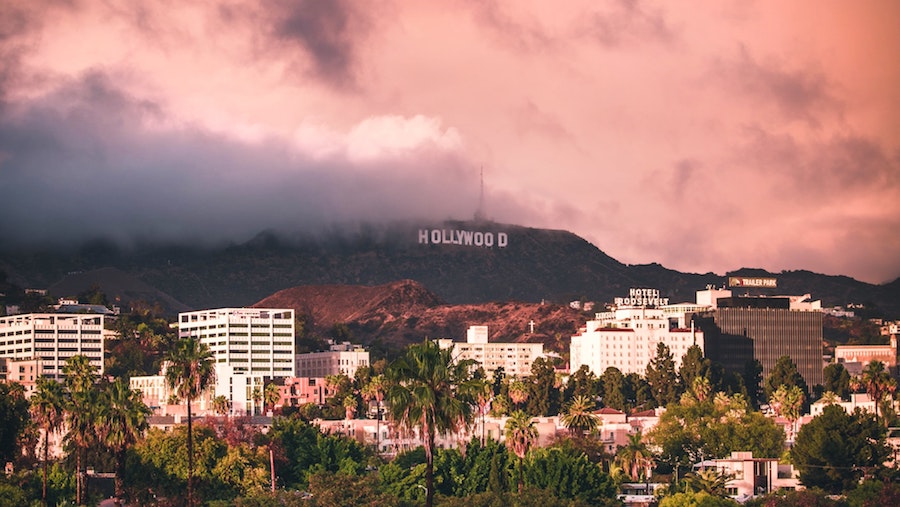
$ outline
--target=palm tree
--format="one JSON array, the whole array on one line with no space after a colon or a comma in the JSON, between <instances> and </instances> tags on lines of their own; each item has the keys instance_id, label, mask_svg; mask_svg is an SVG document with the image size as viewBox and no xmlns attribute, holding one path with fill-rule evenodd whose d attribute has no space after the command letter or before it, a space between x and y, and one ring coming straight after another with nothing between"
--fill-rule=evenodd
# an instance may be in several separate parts
<instances>
[{"instance_id":1,"label":"palm tree","mask_svg":"<svg viewBox=\"0 0 900 507\"><path fill-rule=\"evenodd\" d=\"M684 479L687 486L694 492L703 492L715 497L723 498L727 496L727 484L733 477L731 474L721 473L714 469L708 469L686 474Z\"/></svg>"},{"instance_id":2,"label":"palm tree","mask_svg":"<svg viewBox=\"0 0 900 507\"><path fill-rule=\"evenodd\" d=\"M47 475L49 452L49 439L51 434L57 432L61 427L65 417L67 400L64 386L55 380L44 377L39 377L36 383L36 389L30 400L30 410L31 416L35 423L44 429L42 502L46 505L47 499Z\"/></svg>"},{"instance_id":3,"label":"palm tree","mask_svg":"<svg viewBox=\"0 0 900 507\"><path fill-rule=\"evenodd\" d=\"M516 379L509 384L508 395L515 408L521 408L520 405L527 401L529 392L528 391L528 385L524 382L522 380Z\"/></svg>"},{"instance_id":4,"label":"palm tree","mask_svg":"<svg viewBox=\"0 0 900 507\"><path fill-rule=\"evenodd\" d=\"M878 414L879 406L887 395L895 392L897 388L897 384L890 374L885 368L883 363L876 360L869 363L863 370L860 376L852 382L854 389L864 389L873 401L875 405L875 419L878 420Z\"/></svg>"},{"instance_id":5,"label":"palm tree","mask_svg":"<svg viewBox=\"0 0 900 507\"><path fill-rule=\"evenodd\" d=\"M598 426L599 417L591 411L594 406L594 402L589 396L580 395L575 396L566 413L561 417L561 421L573 436L576 435L583 436L584 434L593 432Z\"/></svg>"},{"instance_id":6,"label":"palm tree","mask_svg":"<svg viewBox=\"0 0 900 507\"><path fill-rule=\"evenodd\" d=\"M76 459L76 504L82 504L85 496L85 458L86 450L96 437L95 424L95 413L97 392L94 388L97 378L94 367L85 355L76 355L67 359L63 369L65 384L69 394L65 420L68 427L66 439L74 448Z\"/></svg>"},{"instance_id":7,"label":"palm tree","mask_svg":"<svg viewBox=\"0 0 900 507\"><path fill-rule=\"evenodd\" d=\"M274 412L276 404L280 401L281 397L281 393L278 385L273 382L269 382L271 383L266 384L264 389L263 396L265 405L267 409Z\"/></svg>"},{"instance_id":8,"label":"palm tree","mask_svg":"<svg viewBox=\"0 0 900 507\"><path fill-rule=\"evenodd\" d=\"M780 385L771 396L770 404L777 414L788 420L789 424L789 431L788 440L792 441L795 423L800 417L805 395L800 387L793 385Z\"/></svg>"},{"instance_id":9,"label":"palm tree","mask_svg":"<svg viewBox=\"0 0 900 507\"><path fill-rule=\"evenodd\" d=\"M132 446L148 427L151 411L144 403L139 392L132 390L126 381L120 378L103 390L98 407L97 418L100 431L100 437L109 449L113 452L115 459L115 489L116 503L118 506L125 495L124 488L124 477L127 449Z\"/></svg>"},{"instance_id":10,"label":"palm tree","mask_svg":"<svg viewBox=\"0 0 900 507\"><path fill-rule=\"evenodd\" d=\"M263 399L263 395L262 391L258 385L254 386L251 392L251 399L254 403L253 407L253 411L254 415L258 415L260 413L259 406Z\"/></svg>"},{"instance_id":11,"label":"palm tree","mask_svg":"<svg viewBox=\"0 0 900 507\"><path fill-rule=\"evenodd\" d=\"M479 410L482 420L482 429L481 442L482 448L485 444L485 421L488 410L494 395L492 383L485 378L474 381L474 392Z\"/></svg>"},{"instance_id":12,"label":"palm tree","mask_svg":"<svg viewBox=\"0 0 900 507\"><path fill-rule=\"evenodd\" d=\"M349 394L345 396L342 403L345 409L345 415L347 420L350 420L354 418L357 408L358 403L356 398L353 394Z\"/></svg>"},{"instance_id":13,"label":"palm tree","mask_svg":"<svg viewBox=\"0 0 900 507\"><path fill-rule=\"evenodd\" d=\"M532 418L522 410L517 410L508 417L505 425L506 443L507 447L511 449L518 458L518 492L521 494L523 490L523 484L522 463L528 451L537 437L537 431L534 425Z\"/></svg>"},{"instance_id":14,"label":"palm tree","mask_svg":"<svg viewBox=\"0 0 900 507\"><path fill-rule=\"evenodd\" d=\"M628 436L628 441L626 445L618 448L616 455L616 461L621 468L631 479L635 481L648 478L652 462L649 451L643 440L642 433L639 431Z\"/></svg>"},{"instance_id":15,"label":"palm tree","mask_svg":"<svg viewBox=\"0 0 900 507\"><path fill-rule=\"evenodd\" d=\"M179 340L167 356L168 362L165 375L167 383L175 392L179 398L185 401L187 408L187 441L188 463L187 499L189 506L193 505L193 448L191 403L200 397L203 392L215 381L215 374L213 356L206 345L192 338L188 337Z\"/></svg>"},{"instance_id":16,"label":"palm tree","mask_svg":"<svg viewBox=\"0 0 900 507\"><path fill-rule=\"evenodd\" d=\"M362 390L362 394L365 398L368 406L368 400L374 399L376 402L376 428L375 443L376 455L379 451L380 426L381 412L381 407L385 394L386 384L384 375L376 375L371 377Z\"/></svg>"},{"instance_id":17,"label":"palm tree","mask_svg":"<svg viewBox=\"0 0 900 507\"><path fill-rule=\"evenodd\" d=\"M226 396L220 395L213 398L212 403L213 411L217 414L221 416L226 416L230 411L231 407L231 403Z\"/></svg>"},{"instance_id":18,"label":"palm tree","mask_svg":"<svg viewBox=\"0 0 900 507\"><path fill-rule=\"evenodd\" d=\"M426 456L426 507L433 506L434 490L433 458L436 436L457 430L471 422L474 398L471 393L470 361L454 362L450 349L441 349L435 341L427 340L422 343L410 346L404 355L393 362L386 371L390 386L387 392L388 409L391 417L396 423L409 429L420 428Z\"/></svg>"}]
</instances>

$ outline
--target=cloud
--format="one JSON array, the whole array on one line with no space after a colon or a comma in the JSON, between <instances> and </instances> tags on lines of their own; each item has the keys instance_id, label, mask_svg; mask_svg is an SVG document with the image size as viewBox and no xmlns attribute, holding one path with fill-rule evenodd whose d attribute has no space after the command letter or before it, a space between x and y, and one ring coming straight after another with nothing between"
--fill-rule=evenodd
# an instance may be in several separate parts
<instances>
[{"instance_id":1,"label":"cloud","mask_svg":"<svg viewBox=\"0 0 900 507\"><path fill-rule=\"evenodd\" d=\"M458 154L459 136L452 128L442 129L439 121L418 116L368 119L344 135L328 157L316 157L299 150L293 140L270 136L248 141L188 124L167 127L165 106L127 94L101 73L91 73L34 102L20 105L13 113L0 116L0 177L11 192L0 204L0 235L22 243L65 241L102 236L124 241L147 239L217 241L240 240L268 228L287 230L316 229L333 222L426 219L472 216L477 206L477 171Z\"/></svg>"},{"instance_id":2,"label":"cloud","mask_svg":"<svg viewBox=\"0 0 900 507\"><path fill-rule=\"evenodd\" d=\"M356 77L357 55L357 41L366 34L369 22L365 12L356 2L341 0L280 0L262 5L264 10L270 15L271 31L270 35L276 42L301 49L309 58L314 75L339 88L353 88L358 84Z\"/></svg>"}]
</instances>

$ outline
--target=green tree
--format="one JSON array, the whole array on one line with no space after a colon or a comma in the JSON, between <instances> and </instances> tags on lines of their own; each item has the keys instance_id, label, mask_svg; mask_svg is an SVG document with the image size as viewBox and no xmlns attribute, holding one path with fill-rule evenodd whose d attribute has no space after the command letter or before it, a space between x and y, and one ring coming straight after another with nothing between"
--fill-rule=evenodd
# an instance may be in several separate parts
<instances>
[{"instance_id":1,"label":"green tree","mask_svg":"<svg viewBox=\"0 0 900 507\"><path fill-rule=\"evenodd\" d=\"M596 430L599 423L599 417L593 413L594 403L592 399L586 396L580 395L575 397L561 418L563 425L569 430L570 434L575 435L583 436Z\"/></svg>"},{"instance_id":2,"label":"green tree","mask_svg":"<svg viewBox=\"0 0 900 507\"><path fill-rule=\"evenodd\" d=\"M744 372L742 376L746 389L749 402L754 409L759 409L761 405L763 377L762 379L763 366L757 359L745 362L744 368Z\"/></svg>"},{"instance_id":3,"label":"green tree","mask_svg":"<svg viewBox=\"0 0 900 507\"><path fill-rule=\"evenodd\" d=\"M853 489L864 474L870 474L881 467L890 454L890 450L885 441L885 430L872 415L858 411L849 414L836 404L825 407L822 413L801 427L790 453L791 459L800 472L800 481L808 488L818 487L832 494L837 494Z\"/></svg>"},{"instance_id":4,"label":"green tree","mask_svg":"<svg viewBox=\"0 0 900 507\"><path fill-rule=\"evenodd\" d=\"M178 341L167 357L166 382L179 398L185 401L187 409L187 449L188 461L187 488L187 505L192 506L194 502L193 491L193 467L194 463L193 450L192 415L191 404L200 397L215 380L215 372L212 354L206 345L190 337L186 337Z\"/></svg>"},{"instance_id":5,"label":"green tree","mask_svg":"<svg viewBox=\"0 0 900 507\"><path fill-rule=\"evenodd\" d=\"M678 371L679 382L682 392L687 391L692 385L695 379L701 377L710 379L711 373L711 361L703 356L703 351L698 345L694 344L687 350L682 359L680 367Z\"/></svg>"},{"instance_id":6,"label":"green tree","mask_svg":"<svg viewBox=\"0 0 900 507\"><path fill-rule=\"evenodd\" d=\"M518 409L510 415L505 424L505 429L506 445L518 458L517 466L518 472L518 490L520 494L524 485L522 468L524 459L537 437L537 430L531 417L526 413Z\"/></svg>"},{"instance_id":7,"label":"green tree","mask_svg":"<svg viewBox=\"0 0 900 507\"><path fill-rule=\"evenodd\" d=\"M76 355L67 359L63 369L65 384L69 394L65 420L68 428L66 439L73 447L76 458L76 504L84 504L86 483L85 479L86 453L89 446L96 442L96 423L97 391L94 387L98 377L94 367L85 355Z\"/></svg>"},{"instance_id":8,"label":"green tree","mask_svg":"<svg viewBox=\"0 0 900 507\"><path fill-rule=\"evenodd\" d=\"M752 451L756 457L779 457L782 451L784 442L784 432L774 421L751 409L745 398L739 395L730 396L720 393L712 397L707 393L697 397L693 391L683 395L680 403L671 405L660 418L659 422L647 435L648 441L660 449L660 461L676 470L683 469L707 458L724 458L734 451ZM695 379L695 386L706 384L704 378Z\"/></svg>"},{"instance_id":9,"label":"green tree","mask_svg":"<svg viewBox=\"0 0 900 507\"><path fill-rule=\"evenodd\" d=\"M102 390L97 409L97 422L100 439L113 454L115 458L115 494L117 499L121 500L125 498L124 481L127 450L133 446L149 425L149 418L152 412L143 402L140 392L132 390L124 379L118 379Z\"/></svg>"},{"instance_id":10,"label":"green tree","mask_svg":"<svg viewBox=\"0 0 900 507\"><path fill-rule=\"evenodd\" d=\"M524 482L528 485L550 492L555 496L562 499L582 500L591 505L601 505L613 503L616 497L616 486L610 477L602 471L598 465L591 463L583 453L573 452L556 447L536 449L529 453L524 462Z\"/></svg>"},{"instance_id":11,"label":"green tree","mask_svg":"<svg viewBox=\"0 0 900 507\"><path fill-rule=\"evenodd\" d=\"M470 362L454 362L450 349L441 349L436 342L427 339L424 343L409 346L405 354L389 365L387 376L391 384L387 394L388 405L391 418L399 424L408 428L419 428L422 434L426 455L426 507L432 507L434 499L434 472L433 463L436 435L458 430L470 424L473 416L472 407L475 402L471 392L470 375Z\"/></svg>"},{"instance_id":12,"label":"green tree","mask_svg":"<svg viewBox=\"0 0 900 507\"><path fill-rule=\"evenodd\" d=\"M651 388L652 395L656 406L661 407L665 407L677 400L678 390L677 375L675 369L675 365L672 353L666 344L659 342L657 345L656 355L652 358L646 368L645 378Z\"/></svg>"},{"instance_id":13,"label":"green tree","mask_svg":"<svg viewBox=\"0 0 900 507\"><path fill-rule=\"evenodd\" d=\"M796 365L788 355L779 357L766 379L764 389L767 400L771 400L771 397L780 386L797 386L802 390L805 396L809 396L809 390L805 381L799 372Z\"/></svg>"},{"instance_id":14,"label":"green tree","mask_svg":"<svg viewBox=\"0 0 900 507\"><path fill-rule=\"evenodd\" d=\"M30 413L33 421L44 430L42 468L42 503L47 504L47 480L49 456L49 439L51 435L59 431L65 419L65 411L67 403L65 387L55 380L45 377L39 377L36 383L36 389L30 400Z\"/></svg>"},{"instance_id":15,"label":"green tree","mask_svg":"<svg viewBox=\"0 0 900 507\"><path fill-rule=\"evenodd\" d=\"M849 399L851 379L849 373L843 365L839 363L833 363L826 366L823 371L824 377L823 392L831 391L837 395L842 399Z\"/></svg>"},{"instance_id":16,"label":"green tree","mask_svg":"<svg viewBox=\"0 0 900 507\"><path fill-rule=\"evenodd\" d=\"M526 411L534 416L552 416L559 414L561 397L555 369L550 361L544 358L538 358L532 364L530 379L528 401Z\"/></svg>"},{"instance_id":17,"label":"green tree","mask_svg":"<svg viewBox=\"0 0 900 507\"><path fill-rule=\"evenodd\" d=\"M520 379L514 379L508 384L507 394L515 409L519 409L528 399L530 391L527 383Z\"/></svg>"},{"instance_id":18,"label":"green tree","mask_svg":"<svg viewBox=\"0 0 900 507\"><path fill-rule=\"evenodd\" d=\"M613 408L619 410L625 410L625 378L621 371L614 367L608 367L601 376L600 380L603 386L604 396L602 401L605 407Z\"/></svg>"}]
</instances>

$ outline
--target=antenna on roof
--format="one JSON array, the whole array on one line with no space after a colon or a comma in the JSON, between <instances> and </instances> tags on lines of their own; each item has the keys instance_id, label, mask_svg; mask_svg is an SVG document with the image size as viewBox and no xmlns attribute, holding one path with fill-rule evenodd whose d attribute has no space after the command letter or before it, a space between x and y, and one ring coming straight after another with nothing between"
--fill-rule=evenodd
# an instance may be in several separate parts
<instances>
[{"instance_id":1,"label":"antenna on roof","mask_svg":"<svg viewBox=\"0 0 900 507\"><path fill-rule=\"evenodd\" d=\"M483 166L481 166L480 171L480 189L479 204L474 216L475 221L481 221L485 220L483 208L484 202L484 185L483 170Z\"/></svg>"}]
</instances>

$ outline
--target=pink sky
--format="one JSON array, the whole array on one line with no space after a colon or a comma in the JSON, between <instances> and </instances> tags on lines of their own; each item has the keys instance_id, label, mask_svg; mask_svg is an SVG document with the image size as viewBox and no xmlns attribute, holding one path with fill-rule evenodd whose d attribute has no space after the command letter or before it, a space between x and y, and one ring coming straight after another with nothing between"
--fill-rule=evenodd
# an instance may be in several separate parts
<instances>
[{"instance_id":1,"label":"pink sky","mask_svg":"<svg viewBox=\"0 0 900 507\"><path fill-rule=\"evenodd\" d=\"M680 271L721 273L746 266L775 270L805 269L880 283L900 276L900 3L892 1L730 1L680 2L366 1L38 2L15 0L0 5L0 181L14 189L0 206L3 235L28 241L53 236L77 237L105 232L114 236L207 237L244 240L266 227L289 228L359 220L470 218L477 206L480 168L485 172L486 214L497 222L570 230L626 264L657 262Z\"/></svg>"}]
</instances>

